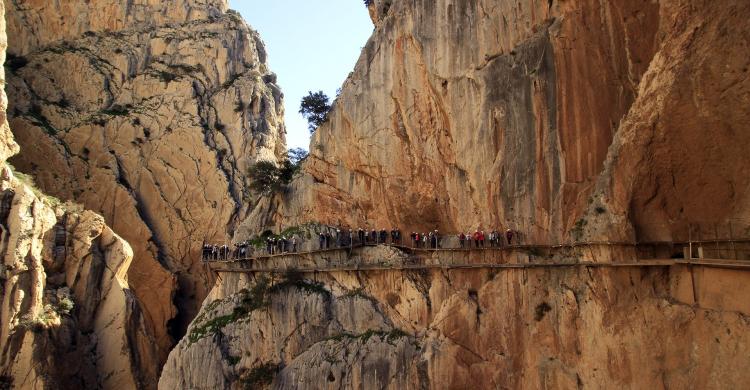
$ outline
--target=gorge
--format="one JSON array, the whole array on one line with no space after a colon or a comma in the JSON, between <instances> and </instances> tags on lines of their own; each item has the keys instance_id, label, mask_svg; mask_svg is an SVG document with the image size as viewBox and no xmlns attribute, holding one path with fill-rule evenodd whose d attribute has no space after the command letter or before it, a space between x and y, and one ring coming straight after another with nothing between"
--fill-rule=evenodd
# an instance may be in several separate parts
<instances>
[{"instance_id":1,"label":"gorge","mask_svg":"<svg viewBox=\"0 0 750 390\"><path fill-rule=\"evenodd\" d=\"M0 157L3 161L1 207L3 279L1 388L12 388L518 388L741 388L750 385L748 268L684 264L620 266L644 260L634 247L608 245L565 251L566 267L526 266L540 255L514 251L507 261L518 268L341 270L322 272L220 272L200 261L203 242L247 241L266 229L277 233L295 226L398 227L405 231L453 232L512 227L524 244L683 242L697 237L750 239L750 130L750 21L750 4L725 0L506 1L502 0L372 0L367 7L375 28L325 121L313 134L309 156L287 189L270 195L253 193L247 171L256 161L282 162L286 153L283 94L269 65L263 40L224 0L20 2L2 4L7 46L0 134ZM403 259L407 249L378 246L348 251L343 262ZM319 252L304 259L314 267L329 263L331 255ZM675 244L663 258L682 256L683 247Z\"/></svg>"}]
</instances>

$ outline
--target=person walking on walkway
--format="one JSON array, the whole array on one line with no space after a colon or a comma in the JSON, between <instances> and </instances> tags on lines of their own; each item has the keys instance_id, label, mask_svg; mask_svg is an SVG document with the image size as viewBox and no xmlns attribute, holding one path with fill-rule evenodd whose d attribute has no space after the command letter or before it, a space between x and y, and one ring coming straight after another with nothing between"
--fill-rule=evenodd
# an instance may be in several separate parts
<instances>
[{"instance_id":1,"label":"person walking on walkway","mask_svg":"<svg viewBox=\"0 0 750 390\"><path fill-rule=\"evenodd\" d=\"M480 244L482 248L485 248L485 235L484 231L480 231Z\"/></svg>"},{"instance_id":2,"label":"person walking on walkway","mask_svg":"<svg viewBox=\"0 0 750 390\"><path fill-rule=\"evenodd\" d=\"M507 242L509 246L512 245L512 241L514 234L512 230L511 229L507 229L506 232L506 236Z\"/></svg>"},{"instance_id":3,"label":"person walking on walkway","mask_svg":"<svg viewBox=\"0 0 750 390\"><path fill-rule=\"evenodd\" d=\"M462 231L458 236L459 241L461 250L462 249L464 249L465 234Z\"/></svg>"}]
</instances>

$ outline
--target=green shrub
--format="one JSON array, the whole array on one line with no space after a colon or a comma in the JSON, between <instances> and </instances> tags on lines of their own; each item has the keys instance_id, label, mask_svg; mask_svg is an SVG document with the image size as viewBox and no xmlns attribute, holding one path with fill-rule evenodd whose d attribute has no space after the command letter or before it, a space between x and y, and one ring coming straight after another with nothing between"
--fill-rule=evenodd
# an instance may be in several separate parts
<instances>
[{"instance_id":1,"label":"green shrub","mask_svg":"<svg viewBox=\"0 0 750 390\"><path fill-rule=\"evenodd\" d=\"M307 152L299 147L288 151L285 159L278 165L271 161L266 160L262 160L249 167L248 174L251 189L257 193L264 195L268 195L283 190L293 179L296 174L300 171L302 162L307 158Z\"/></svg>"},{"instance_id":2,"label":"green shrub","mask_svg":"<svg viewBox=\"0 0 750 390\"><path fill-rule=\"evenodd\" d=\"M234 307L231 313L205 320L206 314L213 310L220 304L226 302L226 300L218 300L207 305L202 314L194 321L194 325L191 329L188 335L189 345L194 343L207 336L215 334L221 331L227 325L244 319L248 317L250 313L261 308L268 306L269 302L269 283L267 278L261 276L250 290L242 290L239 294L241 297L239 306Z\"/></svg>"},{"instance_id":3,"label":"green shrub","mask_svg":"<svg viewBox=\"0 0 750 390\"><path fill-rule=\"evenodd\" d=\"M65 315L70 314L74 307L74 302L68 297L64 297L59 300L58 305L58 312Z\"/></svg>"}]
</instances>

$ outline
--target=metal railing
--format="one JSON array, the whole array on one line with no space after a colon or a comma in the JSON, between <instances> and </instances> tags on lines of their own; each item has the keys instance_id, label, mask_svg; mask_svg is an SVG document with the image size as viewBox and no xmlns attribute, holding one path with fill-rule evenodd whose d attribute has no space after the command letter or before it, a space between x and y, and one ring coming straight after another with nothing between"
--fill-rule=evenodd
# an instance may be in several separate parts
<instances>
[{"instance_id":1,"label":"metal railing","mask_svg":"<svg viewBox=\"0 0 750 390\"><path fill-rule=\"evenodd\" d=\"M438 235L437 239L414 243L408 234L401 233L401 239L394 243L388 230L385 240L371 238L368 231L366 241L361 243L356 232L351 240L348 231L342 231L339 238L331 237L329 242L321 248L319 239L297 239L296 251L290 246L286 248L273 246L269 252L266 248L257 248L250 246L238 247L217 253L203 253L203 262L230 262L252 260L267 260L284 256L310 256L331 251L350 250L367 246L384 245L391 246L409 254L448 251L478 251L490 251L494 253L521 251L528 251L536 257L543 257L553 253L578 250L611 248L634 249L637 259L678 258L689 259L750 260L750 221L733 220L723 223L688 223L685 229L679 229L665 224L646 226L646 234L636 232L636 236L653 235L654 231L668 231L671 236L669 240L630 241L594 241L553 244L535 244L517 243L508 245L503 232L498 232L499 236L497 241L486 240L478 246L476 240L466 240L462 246L456 234ZM514 240L523 236L514 231ZM319 249L310 249L316 245Z\"/></svg>"}]
</instances>

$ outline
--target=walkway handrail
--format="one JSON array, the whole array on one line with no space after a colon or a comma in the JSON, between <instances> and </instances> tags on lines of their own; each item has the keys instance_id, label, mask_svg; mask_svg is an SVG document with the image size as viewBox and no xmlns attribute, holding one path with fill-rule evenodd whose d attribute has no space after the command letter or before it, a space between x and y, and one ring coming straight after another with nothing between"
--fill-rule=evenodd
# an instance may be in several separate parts
<instances>
[{"instance_id":1,"label":"walkway handrail","mask_svg":"<svg viewBox=\"0 0 750 390\"><path fill-rule=\"evenodd\" d=\"M223 259L219 258L209 259L203 258L203 262L230 262L269 259L294 255L299 256L330 252L383 245L396 248L408 252L429 252L452 251L458 252L481 251L536 250L572 248L600 246L623 247L632 247L636 249L644 247L669 246L676 246L692 244L699 245L703 244L738 243L750 243L750 239L720 239L716 240L690 241L658 241L637 243L612 241L593 241L551 245L547 244L521 244L494 246L487 246L479 248L470 247L466 248L461 247L455 248L434 248L414 247L402 244L358 244L307 251L285 252L261 255L249 255L242 257L232 256ZM709 248L713 250L724 251L744 251L741 249Z\"/></svg>"}]
</instances>

